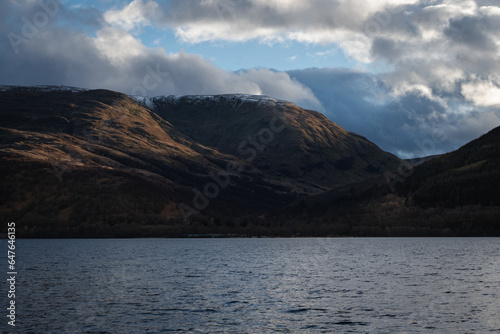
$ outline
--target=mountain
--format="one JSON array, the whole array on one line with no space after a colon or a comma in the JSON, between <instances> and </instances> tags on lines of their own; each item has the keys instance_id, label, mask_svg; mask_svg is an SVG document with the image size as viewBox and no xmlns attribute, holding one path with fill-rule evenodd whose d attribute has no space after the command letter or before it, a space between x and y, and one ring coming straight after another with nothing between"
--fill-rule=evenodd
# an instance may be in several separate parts
<instances>
[{"instance_id":1,"label":"mountain","mask_svg":"<svg viewBox=\"0 0 500 334\"><path fill-rule=\"evenodd\" d=\"M345 130L327 119L324 115L314 111L301 108L292 103L263 96L239 95L220 95L216 96L169 96L150 99L147 104L159 115L195 141L224 153L242 158L267 175L274 183L276 178L299 193L308 194L316 194L330 189L334 186L348 182L359 181L381 174L396 167L399 161L395 156L383 151L363 137Z\"/></svg>"},{"instance_id":2,"label":"mountain","mask_svg":"<svg viewBox=\"0 0 500 334\"><path fill-rule=\"evenodd\" d=\"M46 86L42 87L0 87L0 191L0 217L5 221L16 221L20 236L76 237L95 236L178 236L190 233L227 232L246 225L247 221L277 210L298 199L331 191L347 183L362 182L396 169L400 162L398 158L381 150L362 136L346 131L319 113L301 108L291 103L263 96L235 95L193 96L169 96L153 98L137 98L106 90L90 90Z\"/></svg>"}]
</instances>

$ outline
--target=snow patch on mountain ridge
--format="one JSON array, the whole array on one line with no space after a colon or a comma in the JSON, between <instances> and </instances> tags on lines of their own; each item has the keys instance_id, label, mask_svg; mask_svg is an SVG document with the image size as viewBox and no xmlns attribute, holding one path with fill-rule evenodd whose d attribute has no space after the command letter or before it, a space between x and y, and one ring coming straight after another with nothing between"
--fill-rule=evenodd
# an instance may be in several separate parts
<instances>
[{"instance_id":1,"label":"snow patch on mountain ridge","mask_svg":"<svg viewBox=\"0 0 500 334\"><path fill-rule=\"evenodd\" d=\"M222 100L233 102L235 107L247 102L271 104L288 104L292 102L270 97L266 95L236 94L219 94L215 95L169 95L152 97L134 96L129 96L139 104L150 109L154 109L157 102L171 102L176 104L182 101L197 102L209 102L211 101L218 102Z\"/></svg>"}]
</instances>

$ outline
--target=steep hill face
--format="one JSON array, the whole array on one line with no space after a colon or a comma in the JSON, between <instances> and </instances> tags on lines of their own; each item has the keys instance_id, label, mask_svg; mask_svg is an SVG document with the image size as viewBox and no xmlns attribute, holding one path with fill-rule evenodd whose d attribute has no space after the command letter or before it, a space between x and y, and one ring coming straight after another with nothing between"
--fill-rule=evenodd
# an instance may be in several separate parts
<instances>
[{"instance_id":1,"label":"steep hill face","mask_svg":"<svg viewBox=\"0 0 500 334\"><path fill-rule=\"evenodd\" d=\"M498 191L500 184L500 126L455 151L429 161L417 167L412 175L399 186L399 192L418 204L430 206L441 206L452 207L479 204L485 206L500 206Z\"/></svg>"},{"instance_id":2,"label":"steep hill face","mask_svg":"<svg viewBox=\"0 0 500 334\"><path fill-rule=\"evenodd\" d=\"M275 210L299 197L323 192L344 183L370 178L397 167L399 160L394 156L384 152L364 138L345 131L318 113L300 108L290 103L267 98L238 95L195 97L164 97L152 99L132 99L124 94L103 90L84 90L46 87L42 88L11 87L0 89L0 215L3 220L15 220L25 235L42 236L64 236L175 235L230 223L235 218L256 215ZM192 223L186 224L184 217Z\"/></svg>"},{"instance_id":3,"label":"steep hill face","mask_svg":"<svg viewBox=\"0 0 500 334\"><path fill-rule=\"evenodd\" d=\"M225 153L241 157L266 174L269 178L278 179L293 186L299 193L312 194L319 193L346 182L359 181L382 174L386 171L395 169L399 162L398 158L381 150L365 138L347 131L330 121L323 115L317 112L300 108L292 103L267 97L244 95L219 95L217 96L170 96L151 99L146 103L163 118L187 135L200 143Z\"/></svg>"}]
</instances>

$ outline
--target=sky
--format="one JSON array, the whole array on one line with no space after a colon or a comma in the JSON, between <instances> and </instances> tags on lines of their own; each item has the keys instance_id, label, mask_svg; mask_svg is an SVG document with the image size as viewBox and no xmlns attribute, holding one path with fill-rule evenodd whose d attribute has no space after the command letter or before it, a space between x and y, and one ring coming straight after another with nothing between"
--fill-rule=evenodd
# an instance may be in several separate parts
<instances>
[{"instance_id":1,"label":"sky","mask_svg":"<svg viewBox=\"0 0 500 334\"><path fill-rule=\"evenodd\" d=\"M65 85L86 88L105 88L132 95L155 96L163 95L245 93L266 95L294 102L303 107L316 110L347 130L363 135L385 150L404 158L418 157L448 152L500 125L500 3L493 0L218 0L5 0L0 2L0 85Z\"/></svg>"}]
</instances>

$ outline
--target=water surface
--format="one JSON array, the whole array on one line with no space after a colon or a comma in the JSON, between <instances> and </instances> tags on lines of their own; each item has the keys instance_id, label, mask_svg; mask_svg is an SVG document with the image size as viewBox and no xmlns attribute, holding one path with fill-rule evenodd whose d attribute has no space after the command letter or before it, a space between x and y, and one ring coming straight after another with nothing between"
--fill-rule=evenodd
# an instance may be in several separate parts
<instances>
[{"instance_id":1,"label":"water surface","mask_svg":"<svg viewBox=\"0 0 500 334\"><path fill-rule=\"evenodd\" d=\"M17 330L21 332L46 333L166 333L171 332L206 333L483 333L500 331L500 238L459 238L311 239L153 239L17 240L18 259Z\"/></svg>"}]
</instances>

